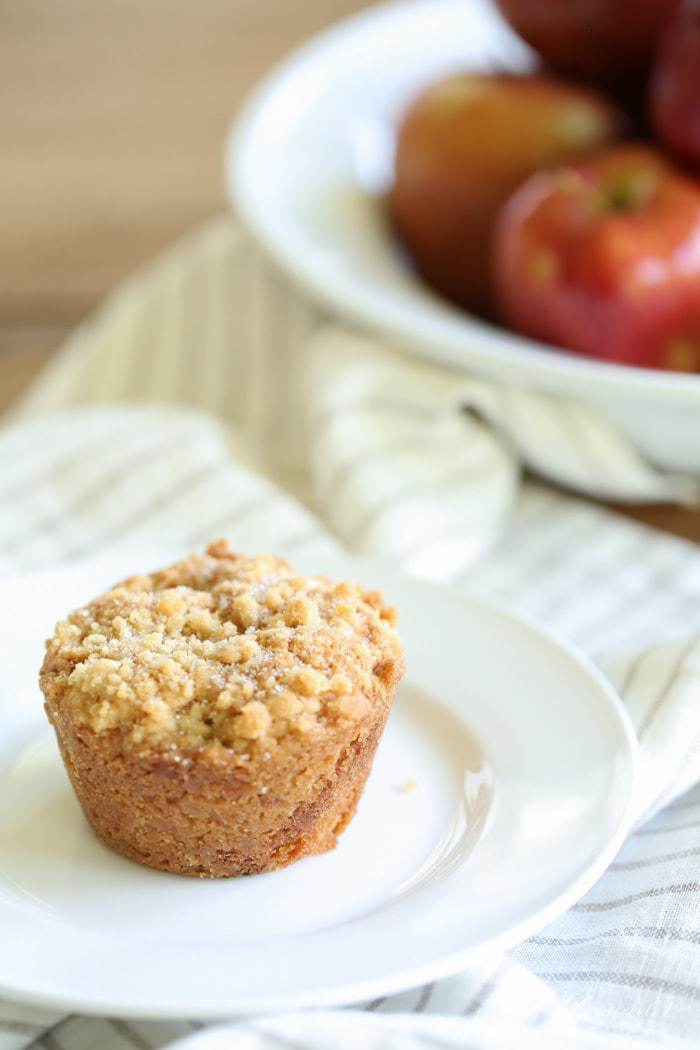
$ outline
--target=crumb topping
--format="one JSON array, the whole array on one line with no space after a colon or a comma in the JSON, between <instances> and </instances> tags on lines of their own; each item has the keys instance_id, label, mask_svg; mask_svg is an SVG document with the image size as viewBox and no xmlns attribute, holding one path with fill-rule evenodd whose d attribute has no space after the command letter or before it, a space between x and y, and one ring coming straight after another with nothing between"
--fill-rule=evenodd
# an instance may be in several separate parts
<instances>
[{"instance_id":1,"label":"crumb topping","mask_svg":"<svg viewBox=\"0 0 700 1050\"><path fill-rule=\"evenodd\" d=\"M286 734L314 735L340 720L362 721L377 687L392 680L402 662L402 646L395 630L396 614L377 591L366 591L357 584L299 575L286 560L268 554L249 558L232 551L225 541L217 541L203 554L194 554L159 572L125 580L60 622L48 643L41 682L61 704L69 705L74 719L98 732L120 728L129 744L139 747L197 748L212 745L243 753L256 746L267 752Z\"/></svg>"}]
</instances>

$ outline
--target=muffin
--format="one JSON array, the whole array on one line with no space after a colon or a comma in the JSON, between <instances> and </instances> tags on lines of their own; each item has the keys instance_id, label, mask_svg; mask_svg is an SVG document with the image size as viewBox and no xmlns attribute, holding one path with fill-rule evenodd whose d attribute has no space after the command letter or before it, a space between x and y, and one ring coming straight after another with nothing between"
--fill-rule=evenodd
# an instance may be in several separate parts
<instances>
[{"instance_id":1,"label":"muffin","mask_svg":"<svg viewBox=\"0 0 700 1050\"><path fill-rule=\"evenodd\" d=\"M300 575L284 559L269 555L246 557L220 541L158 572L125 580L60 622L48 643L40 677L46 710L77 797L98 838L125 856L150 867L193 876L232 876L278 869L304 856L331 850L355 812L404 667L402 646L395 629L396 613L379 595L356 584Z\"/></svg>"}]
</instances>

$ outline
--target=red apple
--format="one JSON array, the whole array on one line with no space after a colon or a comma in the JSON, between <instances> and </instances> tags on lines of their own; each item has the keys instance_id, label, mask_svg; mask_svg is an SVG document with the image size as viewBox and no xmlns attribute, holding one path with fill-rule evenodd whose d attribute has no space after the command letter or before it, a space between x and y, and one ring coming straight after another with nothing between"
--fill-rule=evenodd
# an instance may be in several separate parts
<instances>
[{"instance_id":1,"label":"red apple","mask_svg":"<svg viewBox=\"0 0 700 1050\"><path fill-rule=\"evenodd\" d=\"M517 33L553 66L568 73L588 78L617 81L639 73L647 66L656 46L659 34L675 8L677 0L497 0L498 6Z\"/></svg>"},{"instance_id":2,"label":"red apple","mask_svg":"<svg viewBox=\"0 0 700 1050\"><path fill-rule=\"evenodd\" d=\"M493 278L503 318L519 332L599 359L660 369L700 372L700 182L679 171L658 152L642 144L611 148L584 163L555 172L536 174L517 190L501 212L494 237Z\"/></svg>"},{"instance_id":3,"label":"red apple","mask_svg":"<svg viewBox=\"0 0 700 1050\"><path fill-rule=\"evenodd\" d=\"M617 110L596 93L546 78L467 74L450 76L428 88L413 103L399 128L394 181L388 204L393 223L423 277L439 292L469 309L485 311L489 309L488 252L493 224L498 210L517 185L536 170L585 154L618 136L623 122Z\"/></svg>"},{"instance_id":4,"label":"red apple","mask_svg":"<svg viewBox=\"0 0 700 1050\"><path fill-rule=\"evenodd\" d=\"M700 165L700 0L684 0L676 16L665 34L652 76L650 96L651 117L655 128L663 142L686 159Z\"/></svg>"}]
</instances>

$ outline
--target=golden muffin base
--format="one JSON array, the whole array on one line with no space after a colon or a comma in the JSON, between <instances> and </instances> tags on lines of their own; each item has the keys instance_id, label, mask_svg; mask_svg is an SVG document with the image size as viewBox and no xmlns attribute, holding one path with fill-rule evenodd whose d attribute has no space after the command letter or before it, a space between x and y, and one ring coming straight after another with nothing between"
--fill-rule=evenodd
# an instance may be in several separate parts
<instances>
[{"instance_id":1,"label":"golden muffin base","mask_svg":"<svg viewBox=\"0 0 700 1050\"><path fill-rule=\"evenodd\" d=\"M279 869L303 857L334 849L338 836L352 819L366 782L389 710L387 703L374 723L336 752L308 754L308 763L299 763L298 756L283 766L277 765L262 795L255 785L260 770L236 764L230 755L214 763L209 756L193 755L186 771L168 755L143 757L122 748L119 733L100 734L49 713L67 771L86 818L101 841L119 853L146 866L174 873L200 877L230 877Z\"/></svg>"}]
</instances>

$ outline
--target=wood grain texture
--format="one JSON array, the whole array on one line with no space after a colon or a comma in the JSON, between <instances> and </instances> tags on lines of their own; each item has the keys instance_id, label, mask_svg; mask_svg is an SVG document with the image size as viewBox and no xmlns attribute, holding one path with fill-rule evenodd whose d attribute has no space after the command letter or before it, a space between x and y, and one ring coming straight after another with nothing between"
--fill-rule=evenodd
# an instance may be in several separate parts
<instances>
[{"instance_id":1,"label":"wood grain texture","mask_svg":"<svg viewBox=\"0 0 700 1050\"><path fill-rule=\"evenodd\" d=\"M5 0L0 6L0 112L3 206L0 210L0 412L22 391L64 336L113 286L181 234L226 206L222 182L222 145L228 123L255 82L284 53L321 28L370 4L363 0L192 0L114 0L110 4L85 0ZM700 513L663 508L617 508L650 524L700 541Z\"/></svg>"},{"instance_id":2,"label":"wood grain texture","mask_svg":"<svg viewBox=\"0 0 700 1050\"><path fill-rule=\"evenodd\" d=\"M115 283L182 232L224 207L221 157L226 128L245 95L263 72L290 48L321 27L364 6L356 0L219 0L119 0L100 4L89 0L6 0L0 7L0 113L3 196L12 203L0 219L0 317L5 321L49 318L73 321L90 308Z\"/></svg>"},{"instance_id":3,"label":"wood grain texture","mask_svg":"<svg viewBox=\"0 0 700 1050\"><path fill-rule=\"evenodd\" d=\"M0 415L25 388L48 360L53 350L57 348L68 333L69 325L36 322L38 323L23 325L0 324Z\"/></svg>"},{"instance_id":4,"label":"wood grain texture","mask_svg":"<svg viewBox=\"0 0 700 1050\"><path fill-rule=\"evenodd\" d=\"M691 540L695 543L700 544L700 511L690 508L661 505L639 506L632 507L622 504L610 504L611 508L615 511L656 529L668 532L674 535Z\"/></svg>"}]
</instances>

